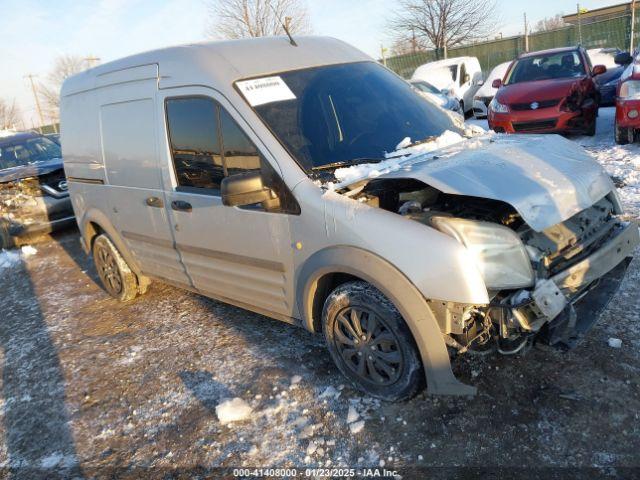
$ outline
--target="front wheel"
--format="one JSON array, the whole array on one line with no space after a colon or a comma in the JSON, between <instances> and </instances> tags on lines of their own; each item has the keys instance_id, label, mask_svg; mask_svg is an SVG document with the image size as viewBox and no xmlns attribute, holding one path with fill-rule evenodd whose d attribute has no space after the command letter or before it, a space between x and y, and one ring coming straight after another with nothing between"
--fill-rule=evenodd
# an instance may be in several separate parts
<instances>
[{"instance_id":1,"label":"front wheel","mask_svg":"<svg viewBox=\"0 0 640 480\"><path fill-rule=\"evenodd\" d=\"M371 285L361 280L343 284L334 290L325 301L322 315L323 329L329 352L341 372L359 389L374 397L389 401L405 400L415 395L424 386L424 371L417 348L409 329L397 309L381 292Z\"/></svg>"}]
</instances>

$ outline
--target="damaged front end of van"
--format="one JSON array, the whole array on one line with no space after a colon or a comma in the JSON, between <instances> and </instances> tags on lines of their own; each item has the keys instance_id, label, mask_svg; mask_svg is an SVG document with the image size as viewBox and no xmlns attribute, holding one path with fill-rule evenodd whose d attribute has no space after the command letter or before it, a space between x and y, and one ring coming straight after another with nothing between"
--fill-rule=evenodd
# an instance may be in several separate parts
<instances>
[{"instance_id":1,"label":"damaged front end of van","mask_svg":"<svg viewBox=\"0 0 640 480\"><path fill-rule=\"evenodd\" d=\"M463 304L432 298L429 303L444 335L447 345L461 353L494 349L503 354L517 354L535 340L570 349L594 325L621 283L639 240L638 225L624 219L615 187L606 173L579 147L559 136L517 138L490 134L466 140L433 152L412 154L410 147L402 156L377 165L374 175L360 168L366 179L349 178L349 170L337 171L335 176L349 180L338 185L337 191L359 202L394 212L452 237L466 248L474 264L468 267L480 270L490 301L480 304Z\"/></svg>"}]
</instances>

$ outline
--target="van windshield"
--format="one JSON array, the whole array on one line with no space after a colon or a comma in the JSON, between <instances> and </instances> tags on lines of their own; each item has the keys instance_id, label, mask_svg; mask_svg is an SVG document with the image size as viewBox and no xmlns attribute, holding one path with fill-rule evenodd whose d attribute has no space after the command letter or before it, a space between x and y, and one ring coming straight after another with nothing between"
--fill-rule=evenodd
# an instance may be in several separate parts
<instances>
[{"instance_id":1,"label":"van windshield","mask_svg":"<svg viewBox=\"0 0 640 480\"><path fill-rule=\"evenodd\" d=\"M441 135L446 130L458 130L449 116L441 109L416 93L408 83L375 62L363 62L320 67L281 73L276 77L270 77L259 87L265 90L273 89L274 95L267 99L263 94L260 101L253 101L247 96L249 102L264 122L302 167L309 171L322 166L370 160L383 160L385 152L392 152L406 136L414 142ZM244 93L242 84L247 82L238 82L238 87Z\"/></svg>"}]
</instances>

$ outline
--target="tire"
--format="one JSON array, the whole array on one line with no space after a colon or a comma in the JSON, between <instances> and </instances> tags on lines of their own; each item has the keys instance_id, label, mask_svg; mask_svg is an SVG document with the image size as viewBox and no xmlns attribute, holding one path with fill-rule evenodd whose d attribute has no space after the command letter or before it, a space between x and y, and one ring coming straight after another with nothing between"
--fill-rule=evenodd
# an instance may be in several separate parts
<instances>
[{"instance_id":1,"label":"tire","mask_svg":"<svg viewBox=\"0 0 640 480\"><path fill-rule=\"evenodd\" d=\"M596 133L597 123L595 116L593 120L585 130L585 135L593 137Z\"/></svg>"},{"instance_id":2,"label":"tire","mask_svg":"<svg viewBox=\"0 0 640 480\"><path fill-rule=\"evenodd\" d=\"M372 396L388 401L397 401L409 399L419 392L424 386L425 378L421 359L410 331L397 309L381 292L371 285L362 281L352 281L339 286L329 295L324 304L322 316L323 331L331 357L345 377L358 389Z\"/></svg>"},{"instance_id":3,"label":"tire","mask_svg":"<svg viewBox=\"0 0 640 480\"><path fill-rule=\"evenodd\" d=\"M617 144L621 145L625 145L631 143L633 143L634 139L634 132L633 128L619 127L616 122L614 129L615 133L615 140Z\"/></svg>"},{"instance_id":4,"label":"tire","mask_svg":"<svg viewBox=\"0 0 640 480\"><path fill-rule=\"evenodd\" d=\"M11 235L9 231L9 226L7 222L1 219L0 220L0 249L7 249L12 248L16 246L15 239Z\"/></svg>"},{"instance_id":5,"label":"tire","mask_svg":"<svg viewBox=\"0 0 640 480\"><path fill-rule=\"evenodd\" d=\"M100 234L94 241L92 250L95 266L104 288L112 297L122 302L126 302L134 299L139 292L139 288L137 278L111 241L108 236L104 234Z\"/></svg>"}]
</instances>

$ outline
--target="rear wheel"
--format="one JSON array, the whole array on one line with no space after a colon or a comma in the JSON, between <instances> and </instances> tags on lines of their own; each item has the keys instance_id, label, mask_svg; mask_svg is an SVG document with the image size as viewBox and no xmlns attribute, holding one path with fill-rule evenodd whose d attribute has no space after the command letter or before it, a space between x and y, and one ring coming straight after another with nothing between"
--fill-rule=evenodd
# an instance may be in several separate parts
<instances>
[{"instance_id":1,"label":"rear wheel","mask_svg":"<svg viewBox=\"0 0 640 480\"><path fill-rule=\"evenodd\" d=\"M614 128L615 132L615 140L617 144L621 145L625 145L634 142L635 133L633 128L623 127L618 127L617 121Z\"/></svg>"},{"instance_id":2,"label":"rear wheel","mask_svg":"<svg viewBox=\"0 0 640 480\"><path fill-rule=\"evenodd\" d=\"M334 290L325 301L323 312L323 330L329 351L334 361L342 373L359 389L375 397L390 401L396 401L411 398L423 387L424 381L423 367L415 343L407 325L393 304L378 290L366 282L355 281L343 284Z\"/></svg>"},{"instance_id":3,"label":"rear wheel","mask_svg":"<svg viewBox=\"0 0 640 480\"><path fill-rule=\"evenodd\" d=\"M137 278L111 241L108 236L104 234L100 234L95 240L93 246L93 256L95 266L104 288L113 297L123 302L129 301L135 298L139 291Z\"/></svg>"}]
</instances>

